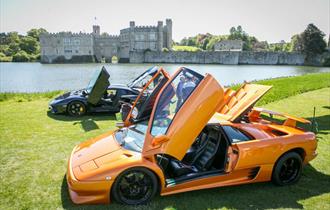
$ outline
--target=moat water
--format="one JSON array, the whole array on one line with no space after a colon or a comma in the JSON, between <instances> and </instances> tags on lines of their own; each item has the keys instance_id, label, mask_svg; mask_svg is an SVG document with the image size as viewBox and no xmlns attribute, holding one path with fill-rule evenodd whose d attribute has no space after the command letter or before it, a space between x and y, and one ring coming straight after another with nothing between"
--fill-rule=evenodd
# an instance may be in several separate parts
<instances>
[{"instance_id":1,"label":"moat water","mask_svg":"<svg viewBox=\"0 0 330 210\"><path fill-rule=\"evenodd\" d=\"M55 90L69 90L80 89L86 87L94 71L100 68L104 65L111 75L110 82L114 84L127 83L155 64L51 64L29 63L0 63L0 92L43 92ZM228 85L248 81L272 78L278 77L300 75L309 73L326 72L330 72L330 68L291 66L248 65L233 65L177 64L160 64L172 75L179 67L184 66L199 72L203 74L208 73L212 74L222 85Z\"/></svg>"}]
</instances>

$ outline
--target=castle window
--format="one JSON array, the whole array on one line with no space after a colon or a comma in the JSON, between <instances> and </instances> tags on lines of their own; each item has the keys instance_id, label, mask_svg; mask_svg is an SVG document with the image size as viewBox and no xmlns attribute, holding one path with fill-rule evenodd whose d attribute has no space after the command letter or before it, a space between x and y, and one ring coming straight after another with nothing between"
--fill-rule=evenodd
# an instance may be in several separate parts
<instances>
[{"instance_id":1,"label":"castle window","mask_svg":"<svg viewBox=\"0 0 330 210\"><path fill-rule=\"evenodd\" d=\"M79 53L79 51L77 50L74 51L77 53Z\"/></svg>"},{"instance_id":2,"label":"castle window","mask_svg":"<svg viewBox=\"0 0 330 210\"><path fill-rule=\"evenodd\" d=\"M72 50L64 50L64 53L72 53Z\"/></svg>"},{"instance_id":3,"label":"castle window","mask_svg":"<svg viewBox=\"0 0 330 210\"><path fill-rule=\"evenodd\" d=\"M89 54L91 54L91 50L89 50Z\"/></svg>"},{"instance_id":4,"label":"castle window","mask_svg":"<svg viewBox=\"0 0 330 210\"><path fill-rule=\"evenodd\" d=\"M156 40L156 33L150 33L149 36L149 40Z\"/></svg>"},{"instance_id":5,"label":"castle window","mask_svg":"<svg viewBox=\"0 0 330 210\"><path fill-rule=\"evenodd\" d=\"M149 44L150 48L150 49L155 50L156 50L156 43L154 42L152 42Z\"/></svg>"},{"instance_id":6,"label":"castle window","mask_svg":"<svg viewBox=\"0 0 330 210\"><path fill-rule=\"evenodd\" d=\"M64 38L63 40L63 44L66 45L70 45L71 43L71 42L70 38Z\"/></svg>"},{"instance_id":7,"label":"castle window","mask_svg":"<svg viewBox=\"0 0 330 210\"><path fill-rule=\"evenodd\" d=\"M74 42L75 45L80 45L80 40L79 39L75 39Z\"/></svg>"}]
</instances>

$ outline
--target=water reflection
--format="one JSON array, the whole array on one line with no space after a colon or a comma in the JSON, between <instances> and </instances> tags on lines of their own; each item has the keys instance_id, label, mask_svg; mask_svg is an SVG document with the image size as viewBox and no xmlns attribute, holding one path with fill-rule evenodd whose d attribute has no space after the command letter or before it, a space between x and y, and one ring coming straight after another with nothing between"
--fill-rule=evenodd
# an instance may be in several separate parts
<instances>
[{"instance_id":1,"label":"water reflection","mask_svg":"<svg viewBox=\"0 0 330 210\"><path fill-rule=\"evenodd\" d=\"M95 70L100 68L104 65L111 75L110 83L127 83L155 64L52 64L28 63L0 63L0 92L43 92L53 90L68 90L84 88L88 83L91 76ZM291 66L245 65L216 65L194 64L161 64L170 74L174 73L177 68L184 66L203 74L208 73L212 74L222 85L228 85L245 81L250 81L277 77L299 75L308 73L325 72L330 72L330 68Z\"/></svg>"}]
</instances>

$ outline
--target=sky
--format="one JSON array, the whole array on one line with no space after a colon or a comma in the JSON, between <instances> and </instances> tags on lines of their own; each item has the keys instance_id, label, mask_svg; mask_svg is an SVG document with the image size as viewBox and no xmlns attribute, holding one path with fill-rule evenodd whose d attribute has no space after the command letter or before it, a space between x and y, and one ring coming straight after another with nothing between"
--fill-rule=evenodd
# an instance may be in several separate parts
<instances>
[{"instance_id":1,"label":"sky","mask_svg":"<svg viewBox=\"0 0 330 210\"><path fill-rule=\"evenodd\" d=\"M44 28L50 32L68 31L77 32L91 32L93 23L101 26L101 32L117 35L120 30L129 26L129 21L135 20L136 25L156 25L159 19L165 22L165 18L171 18L173 22L173 40L178 41L185 37L193 36L199 33L208 33L220 35L228 34L231 27L241 25L244 31L262 41L275 42L282 40L289 41L292 35L302 32L309 23L313 23L326 34L328 40L330 27L330 0L204 0L200 1L194 0L73 0L0 0L0 32L16 31L22 34L32 28Z\"/></svg>"}]
</instances>

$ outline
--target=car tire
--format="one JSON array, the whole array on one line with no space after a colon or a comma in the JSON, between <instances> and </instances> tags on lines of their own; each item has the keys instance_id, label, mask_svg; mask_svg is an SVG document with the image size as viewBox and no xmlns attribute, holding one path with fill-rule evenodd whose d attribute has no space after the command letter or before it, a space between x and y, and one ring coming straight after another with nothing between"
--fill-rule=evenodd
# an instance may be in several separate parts
<instances>
[{"instance_id":1,"label":"car tire","mask_svg":"<svg viewBox=\"0 0 330 210\"><path fill-rule=\"evenodd\" d=\"M302 162L303 162L301 157L298 153L294 152L289 152L280 157L275 166L273 170L272 177L272 182L276 185L281 186L290 185L295 183L300 179L302 171Z\"/></svg>"},{"instance_id":2,"label":"car tire","mask_svg":"<svg viewBox=\"0 0 330 210\"><path fill-rule=\"evenodd\" d=\"M141 167L136 167L124 171L117 177L112 187L111 194L113 199L117 202L122 204L133 205L138 205L147 203L155 196L158 191L158 180L156 176L153 172L148 169Z\"/></svg>"},{"instance_id":3,"label":"car tire","mask_svg":"<svg viewBox=\"0 0 330 210\"><path fill-rule=\"evenodd\" d=\"M83 116L86 112L86 107L83 102L77 101L72 101L74 102L70 102L67 107L67 113L72 116L77 117Z\"/></svg>"}]
</instances>

